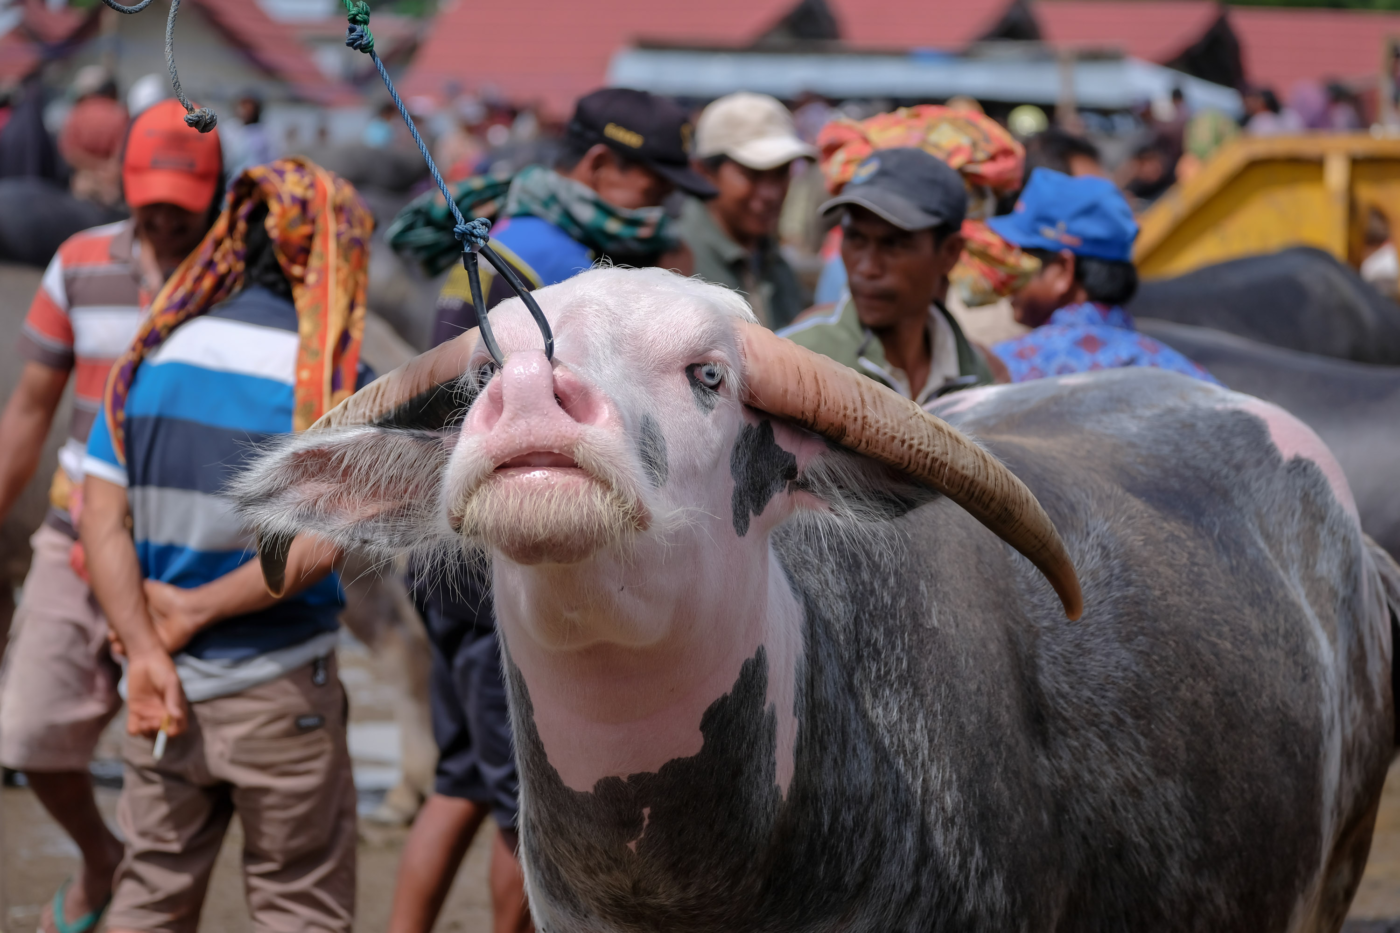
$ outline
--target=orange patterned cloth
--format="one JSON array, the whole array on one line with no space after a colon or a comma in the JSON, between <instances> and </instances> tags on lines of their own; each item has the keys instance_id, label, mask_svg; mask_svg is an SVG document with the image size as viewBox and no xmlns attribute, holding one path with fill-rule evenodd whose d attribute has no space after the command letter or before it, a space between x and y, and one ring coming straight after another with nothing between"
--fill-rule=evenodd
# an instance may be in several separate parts
<instances>
[{"instance_id":1,"label":"orange patterned cloth","mask_svg":"<svg viewBox=\"0 0 1400 933\"><path fill-rule=\"evenodd\" d=\"M233 182L226 207L197 249L184 260L157 295L134 341L110 372L104 398L104 412L117 456L125 463L124 428L126 400L138 367L180 324L213 308L239 290L244 276L248 216L259 202L268 204L266 227L282 270L290 284L297 313L300 344L297 360L293 428L300 432L354 391L366 310L369 244L374 219L356 191L347 181L303 158L295 157L249 168Z\"/></svg>"},{"instance_id":2,"label":"orange patterned cloth","mask_svg":"<svg viewBox=\"0 0 1400 933\"><path fill-rule=\"evenodd\" d=\"M1020 289L1040 267L1037 261L994 233L983 220L993 213L996 195L1017 190L1021 186L1025 155L1023 146L1004 128L983 113L934 105L919 105L876 115L860 122L841 117L825 125L818 138L821 166L829 191L837 195L852 176L857 166L875 150L904 147L921 147L959 171L969 189L969 217L961 230L967 242L962 258L950 275L951 284L970 307L989 303Z\"/></svg>"},{"instance_id":3,"label":"orange patterned cloth","mask_svg":"<svg viewBox=\"0 0 1400 933\"><path fill-rule=\"evenodd\" d=\"M984 114L968 110L955 110L936 105L919 105L876 115L860 122L840 117L828 123L819 134L820 163L830 191L837 195L862 161L875 150L905 147L922 147L960 172L970 188L981 188L1000 193L1017 190L1021 185L1025 154L1023 146L1004 128Z\"/></svg>"}]
</instances>

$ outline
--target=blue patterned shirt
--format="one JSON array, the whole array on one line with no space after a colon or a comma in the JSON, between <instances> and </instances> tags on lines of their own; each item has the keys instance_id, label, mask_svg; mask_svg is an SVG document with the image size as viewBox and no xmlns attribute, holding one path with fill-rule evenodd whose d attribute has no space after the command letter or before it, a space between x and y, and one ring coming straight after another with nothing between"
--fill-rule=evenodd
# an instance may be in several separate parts
<instances>
[{"instance_id":1,"label":"blue patterned shirt","mask_svg":"<svg viewBox=\"0 0 1400 933\"><path fill-rule=\"evenodd\" d=\"M1177 372L1219 385L1205 369L1164 344L1136 332L1132 317L1120 307L1089 302L1057 309L1048 322L1025 336L997 344L992 350L1006 364L1013 382L1113 368L1136 366L1154 367Z\"/></svg>"}]
</instances>

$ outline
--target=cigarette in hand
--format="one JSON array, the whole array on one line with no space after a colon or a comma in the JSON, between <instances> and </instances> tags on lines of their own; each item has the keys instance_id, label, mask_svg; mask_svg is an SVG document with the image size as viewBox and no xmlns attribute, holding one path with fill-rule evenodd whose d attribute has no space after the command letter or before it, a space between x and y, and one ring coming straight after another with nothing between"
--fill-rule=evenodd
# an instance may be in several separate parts
<instances>
[{"instance_id":1,"label":"cigarette in hand","mask_svg":"<svg viewBox=\"0 0 1400 933\"><path fill-rule=\"evenodd\" d=\"M162 719L160 728L155 738L152 754L153 760L158 761L162 758L165 752L168 740L168 730L171 724L169 715L167 713Z\"/></svg>"}]
</instances>

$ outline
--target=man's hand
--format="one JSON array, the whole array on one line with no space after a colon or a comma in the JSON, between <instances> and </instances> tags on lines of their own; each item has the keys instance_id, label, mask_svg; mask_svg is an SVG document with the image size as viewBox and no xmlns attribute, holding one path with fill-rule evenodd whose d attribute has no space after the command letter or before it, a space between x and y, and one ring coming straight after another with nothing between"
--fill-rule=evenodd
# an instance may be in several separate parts
<instances>
[{"instance_id":1,"label":"man's hand","mask_svg":"<svg viewBox=\"0 0 1400 933\"><path fill-rule=\"evenodd\" d=\"M216 620L201 598L199 589L187 589L158 581L148 579L143 582L145 598L155 632L166 652L173 655L185 646L199 631Z\"/></svg>"},{"instance_id":2,"label":"man's hand","mask_svg":"<svg viewBox=\"0 0 1400 933\"><path fill-rule=\"evenodd\" d=\"M187 727L188 708L185 696L173 662L169 654L160 649L151 649L130 657L126 674L128 719L127 730L130 735L154 736L163 726L168 736L173 737L182 733Z\"/></svg>"}]
</instances>

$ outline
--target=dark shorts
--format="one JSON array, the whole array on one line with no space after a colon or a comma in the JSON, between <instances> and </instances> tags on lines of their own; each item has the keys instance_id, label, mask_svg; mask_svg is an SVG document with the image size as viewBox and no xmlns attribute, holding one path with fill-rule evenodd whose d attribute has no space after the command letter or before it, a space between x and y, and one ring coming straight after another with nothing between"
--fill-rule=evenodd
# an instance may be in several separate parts
<instances>
[{"instance_id":1,"label":"dark shorts","mask_svg":"<svg viewBox=\"0 0 1400 933\"><path fill-rule=\"evenodd\" d=\"M430 686L432 726L439 753L434 790L441 795L467 799L490 806L500 826L514 828L518 807L519 782L515 765L505 688L490 599L480 582L465 575L450 586L427 593L415 589L415 596L427 626L432 647ZM443 595L447 589L455 590L452 596Z\"/></svg>"}]
</instances>

